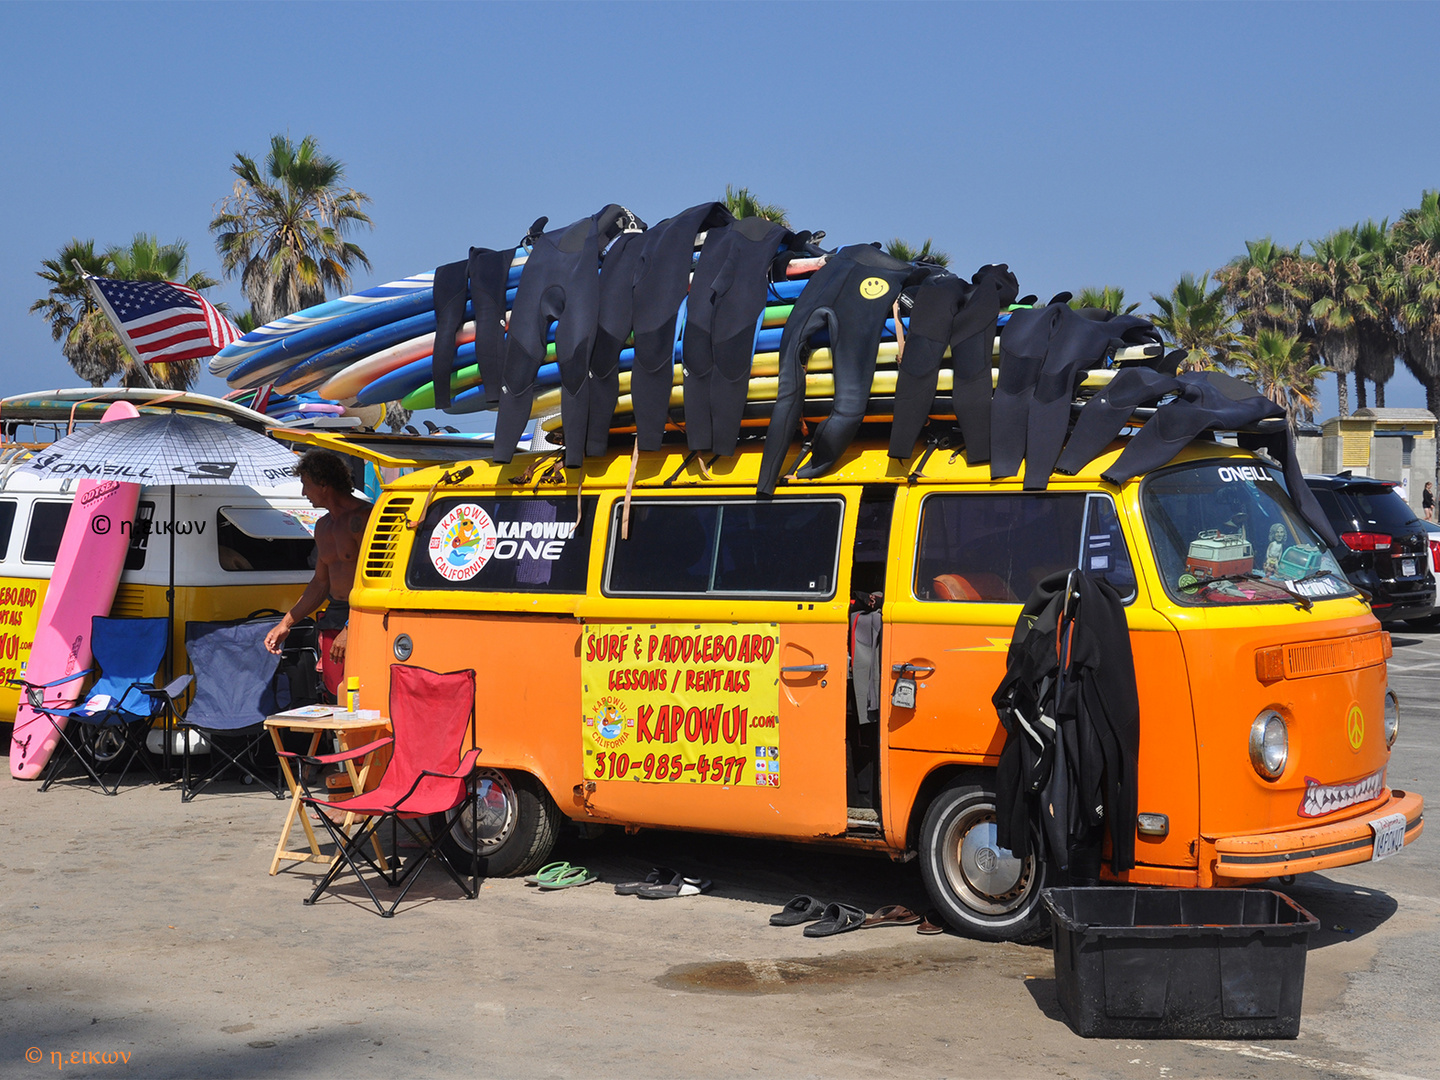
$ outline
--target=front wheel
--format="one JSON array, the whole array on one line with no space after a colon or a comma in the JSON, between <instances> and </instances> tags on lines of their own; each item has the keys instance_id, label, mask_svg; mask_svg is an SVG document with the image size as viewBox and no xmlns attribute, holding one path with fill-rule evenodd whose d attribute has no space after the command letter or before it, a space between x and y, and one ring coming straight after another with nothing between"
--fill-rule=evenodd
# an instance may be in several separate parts
<instances>
[{"instance_id":1,"label":"front wheel","mask_svg":"<svg viewBox=\"0 0 1440 1080\"><path fill-rule=\"evenodd\" d=\"M461 814L452 829L440 839L442 846L462 872L468 870L474 835L478 840L479 870L482 876L506 877L529 873L546 863L554 847L562 815L545 787L528 773L482 768L477 773L475 802ZM431 817L432 828L443 828L444 815Z\"/></svg>"},{"instance_id":2,"label":"front wheel","mask_svg":"<svg viewBox=\"0 0 1440 1080\"><path fill-rule=\"evenodd\" d=\"M1030 943L1044 938L1049 933L1049 921L1040 897L1046 881L1046 864L1033 852L1021 860L996 842L997 814L993 783L985 774L971 773L960 777L938 795L925 812L920 835L920 865L927 891L947 923L966 936L983 940Z\"/></svg>"}]
</instances>

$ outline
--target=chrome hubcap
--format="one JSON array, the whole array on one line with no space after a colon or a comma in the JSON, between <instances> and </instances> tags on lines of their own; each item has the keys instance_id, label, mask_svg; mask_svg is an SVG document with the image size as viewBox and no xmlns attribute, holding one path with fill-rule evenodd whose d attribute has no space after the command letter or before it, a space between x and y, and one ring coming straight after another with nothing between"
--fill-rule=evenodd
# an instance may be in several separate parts
<instances>
[{"instance_id":1,"label":"chrome hubcap","mask_svg":"<svg viewBox=\"0 0 1440 1080\"><path fill-rule=\"evenodd\" d=\"M944 849L944 868L950 886L967 907L985 914L1000 915L1013 911L1024 903L1034 885L1034 858L1019 859L1009 850L1000 846L996 839L997 829L993 807L977 807L959 816L951 826Z\"/></svg>"},{"instance_id":2,"label":"chrome hubcap","mask_svg":"<svg viewBox=\"0 0 1440 1080\"><path fill-rule=\"evenodd\" d=\"M502 771L480 770L476 785L476 796L472 808L462 815L452 830L453 838L465 849L470 848L473 820L478 840L479 855L486 855L502 846L514 830L517 814L517 802L513 786Z\"/></svg>"}]
</instances>

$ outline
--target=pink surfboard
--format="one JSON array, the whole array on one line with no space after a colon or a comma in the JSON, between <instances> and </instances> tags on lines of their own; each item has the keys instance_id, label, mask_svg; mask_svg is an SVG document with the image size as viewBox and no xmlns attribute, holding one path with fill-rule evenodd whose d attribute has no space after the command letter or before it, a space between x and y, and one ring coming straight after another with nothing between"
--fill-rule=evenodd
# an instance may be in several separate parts
<instances>
[{"instance_id":1,"label":"pink surfboard","mask_svg":"<svg viewBox=\"0 0 1440 1080\"><path fill-rule=\"evenodd\" d=\"M92 616L109 614L124 563L129 541L129 530L121 525L134 520L140 491L138 484L88 479L79 481L40 614L24 677L32 684L46 683L91 667L90 637ZM53 752L59 737L49 718L35 711L22 691L13 728L10 758L11 775L18 779L36 779ZM74 704L86 680L78 679L45 690L46 707L66 708ZM101 422L138 417L139 413L129 402L116 402L108 407Z\"/></svg>"}]
</instances>

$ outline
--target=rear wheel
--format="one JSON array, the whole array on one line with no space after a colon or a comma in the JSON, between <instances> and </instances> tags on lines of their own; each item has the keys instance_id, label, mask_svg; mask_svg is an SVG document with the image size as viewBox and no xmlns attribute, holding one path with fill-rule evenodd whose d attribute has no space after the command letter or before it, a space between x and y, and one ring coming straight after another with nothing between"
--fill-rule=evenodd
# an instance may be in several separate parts
<instances>
[{"instance_id":1,"label":"rear wheel","mask_svg":"<svg viewBox=\"0 0 1440 1080\"><path fill-rule=\"evenodd\" d=\"M1049 919L1039 897L1047 879L1045 863L1033 852L1021 860L996 842L997 803L992 781L986 774L972 773L960 777L936 797L925 813L920 836L920 863L928 893L947 923L965 936L992 941L1035 942L1049 933Z\"/></svg>"},{"instance_id":2,"label":"rear wheel","mask_svg":"<svg viewBox=\"0 0 1440 1080\"><path fill-rule=\"evenodd\" d=\"M440 842L462 872L468 869L472 846L472 835L478 835L479 870L482 876L505 877L528 873L545 864L554 847L562 815L543 785L528 773L482 768L477 771L476 798ZM432 828L443 828L444 818L437 815L431 819Z\"/></svg>"}]
</instances>

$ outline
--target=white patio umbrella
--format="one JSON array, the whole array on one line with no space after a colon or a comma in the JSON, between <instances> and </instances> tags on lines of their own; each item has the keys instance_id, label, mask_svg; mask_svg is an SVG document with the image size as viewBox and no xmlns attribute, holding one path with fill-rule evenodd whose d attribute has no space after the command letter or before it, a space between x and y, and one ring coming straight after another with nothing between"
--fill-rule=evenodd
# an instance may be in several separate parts
<instances>
[{"instance_id":1,"label":"white patio umbrella","mask_svg":"<svg viewBox=\"0 0 1440 1080\"><path fill-rule=\"evenodd\" d=\"M285 445L231 422L175 412L95 424L77 431L36 452L20 469L46 478L106 479L170 488L170 532L167 601L172 640L174 621L175 533L175 485L221 485L272 488L294 480L296 457Z\"/></svg>"}]
</instances>

